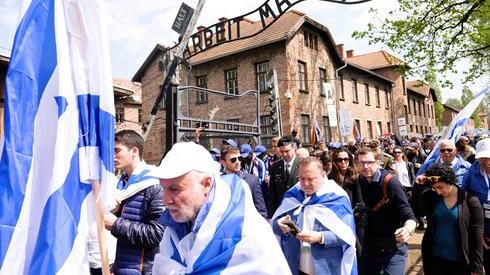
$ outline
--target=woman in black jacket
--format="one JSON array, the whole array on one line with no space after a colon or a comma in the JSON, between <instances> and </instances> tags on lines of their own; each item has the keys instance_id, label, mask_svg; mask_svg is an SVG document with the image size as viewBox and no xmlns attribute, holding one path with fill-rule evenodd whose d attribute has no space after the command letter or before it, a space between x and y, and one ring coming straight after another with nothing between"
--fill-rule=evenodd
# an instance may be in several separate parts
<instances>
[{"instance_id":1,"label":"woman in black jacket","mask_svg":"<svg viewBox=\"0 0 490 275\"><path fill-rule=\"evenodd\" d=\"M457 179L453 170L450 166L435 164L426 171L425 175L418 177L414 192L421 193L421 200L417 202L427 215L428 225L422 241L422 254L424 273L432 275L443 274L453 274L457 275L472 274L483 274L482 256L483 252L483 225L484 221L482 207L477 197L457 187Z\"/></svg>"}]
</instances>

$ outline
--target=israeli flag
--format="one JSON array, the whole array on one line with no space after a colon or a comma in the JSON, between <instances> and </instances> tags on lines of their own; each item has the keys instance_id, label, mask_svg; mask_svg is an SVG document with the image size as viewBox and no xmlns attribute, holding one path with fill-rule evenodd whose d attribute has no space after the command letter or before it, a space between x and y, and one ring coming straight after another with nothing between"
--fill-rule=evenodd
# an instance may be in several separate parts
<instances>
[{"instance_id":1,"label":"israeli flag","mask_svg":"<svg viewBox=\"0 0 490 275\"><path fill-rule=\"evenodd\" d=\"M87 238L89 226L87 201L93 198L91 192L91 181L100 181L104 189L108 180L112 180L114 143L114 109L109 50L102 1L94 0L72 1L68 0L35 0L28 6L16 33L6 83L5 133L4 148L0 160L0 274L87 274L89 267L87 260Z\"/></svg>"},{"instance_id":2,"label":"israeli flag","mask_svg":"<svg viewBox=\"0 0 490 275\"><path fill-rule=\"evenodd\" d=\"M341 262L341 275L352 275L357 274L356 243L355 226L354 218L349 198L344 190L339 185L325 177L324 182L317 192L310 197L306 197L304 192L300 188L299 182L285 193L282 203L276 211L272 219L272 224L277 223L277 219L294 209L294 215L298 215L303 221L302 230L311 231L315 220L317 221L347 244L342 247L343 255ZM277 237L282 239L286 235L282 235ZM321 271L316 270L315 273L321 273Z\"/></svg>"},{"instance_id":3,"label":"israeli flag","mask_svg":"<svg viewBox=\"0 0 490 275\"><path fill-rule=\"evenodd\" d=\"M155 257L152 273L156 275L173 274L282 274L287 275L291 273L283 254L269 224L257 211L253 203L250 189L246 183L236 175L225 175L221 177L215 177L213 189L200 211L192 228L186 223L177 223L171 217L167 209L163 214L161 220L163 224L167 226L160 244L160 251Z\"/></svg>"},{"instance_id":4,"label":"israeli flag","mask_svg":"<svg viewBox=\"0 0 490 275\"><path fill-rule=\"evenodd\" d=\"M490 92L490 85L476 95L474 99L467 104L457 115L446 130L445 134L439 140L434 147L434 149L425 160L424 164L430 161L435 161L439 159L440 154L439 149L440 141L443 139L448 139L455 143L457 142L464 130L465 125L467 124L471 116L479 105L488 92Z\"/></svg>"}]
</instances>

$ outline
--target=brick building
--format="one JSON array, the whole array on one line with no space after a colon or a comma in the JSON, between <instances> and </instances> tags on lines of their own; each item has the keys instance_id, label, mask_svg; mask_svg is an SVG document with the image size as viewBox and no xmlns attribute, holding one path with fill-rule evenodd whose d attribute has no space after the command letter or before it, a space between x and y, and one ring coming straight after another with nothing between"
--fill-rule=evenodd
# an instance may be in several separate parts
<instances>
[{"instance_id":1,"label":"brick building","mask_svg":"<svg viewBox=\"0 0 490 275\"><path fill-rule=\"evenodd\" d=\"M391 88L393 84L390 79L353 63L344 63L343 52L339 51L328 29L302 13L295 11L290 11L279 17L275 23L259 34L253 37L224 44L198 54L190 59L190 71L184 67L180 74L181 84L198 86L234 94L241 94L248 90L257 90L261 92L260 120L261 124L262 142L267 145L272 137L271 132L269 107L267 107L266 76L268 71L274 69L277 73L282 130L282 134L289 134L294 129L298 131L299 137L305 146L309 146L311 128L315 125L321 127L325 140L339 140L339 135L336 127L329 127L329 119L326 108L326 98L322 83L329 83L333 89L335 100L339 106L348 110L353 122L362 136L377 136L385 131L390 131L393 124ZM186 115L204 117L214 105L221 109L215 115L214 120L254 123L255 102L253 97L240 99L217 97L201 93L188 96ZM155 100L164 76L160 69L159 60L166 50L162 45L157 45L131 80L142 83L143 95L143 115L147 116ZM145 159L150 162L157 162L161 157L165 149L165 121L163 112L159 112L157 119L147 140L147 144L151 144L152 151L146 150ZM261 23L245 19L240 24L241 32L243 36L256 30ZM340 68L339 79L336 81L336 71Z\"/></svg>"},{"instance_id":2,"label":"brick building","mask_svg":"<svg viewBox=\"0 0 490 275\"><path fill-rule=\"evenodd\" d=\"M113 78L113 84L115 107L116 131L125 129L129 129L137 131L141 133L141 122L142 118L141 103L141 85L138 83L134 83L125 79Z\"/></svg>"},{"instance_id":3,"label":"brick building","mask_svg":"<svg viewBox=\"0 0 490 275\"><path fill-rule=\"evenodd\" d=\"M356 64L379 74L391 80L393 84L391 88L393 97L392 100L394 108L392 114L394 117L394 123L395 127L393 130L395 134L399 135L397 121L398 118L405 118L408 131L413 135L422 135L432 133L435 126L434 103L438 100L433 89L428 85L418 80L410 81L406 80L403 71L410 68L400 59L384 50L355 56L352 50L347 52L347 61Z\"/></svg>"},{"instance_id":4,"label":"brick building","mask_svg":"<svg viewBox=\"0 0 490 275\"><path fill-rule=\"evenodd\" d=\"M436 127L434 105L437 99L434 89L427 84L417 80L415 81L406 81L407 104L404 107L407 129L409 133L416 134L423 136L427 134L434 134L434 128Z\"/></svg>"}]
</instances>

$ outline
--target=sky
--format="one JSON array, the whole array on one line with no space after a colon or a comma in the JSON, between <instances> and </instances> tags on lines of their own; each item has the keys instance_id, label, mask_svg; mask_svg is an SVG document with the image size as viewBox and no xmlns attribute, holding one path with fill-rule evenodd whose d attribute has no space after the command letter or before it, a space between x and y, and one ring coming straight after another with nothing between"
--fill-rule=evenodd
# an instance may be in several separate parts
<instances>
[{"instance_id":1,"label":"sky","mask_svg":"<svg viewBox=\"0 0 490 275\"><path fill-rule=\"evenodd\" d=\"M173 45L178 38L178 34L170 28L182 2L171 0L104 0L106 8L113 74L114 77L131 79L156 44ZM352 32L356 30L365 30L368 23L380 19L372 16L369 12L369 8L375 8L381 13L381 17L397 7L397 0L374 0L366 3L355 5L343 5L317 0L308 0L294 6L293 9L303 12L308 16L329 28L337 45L343 43L346 50L353 49L355 55L384 49L389 50L381 45L368 45L367 40L356 40L351 37ZM218 18L223 17L230 18L250 12L265 2L265 0L207 0L196 25L208 26L218 22ZM28 0L0 0L0 53L10 54L17 25L20 19L23 2ZM460 97L462 89L458 75L451 75L454 85L453 89L443 89L443 103L450 97ZM476 93L483 89L489 79L481 79L468 86ZM184 2L193 8L197 5L198 0L187 0ZM468 67L463 61L458 67L464 68Z\"/></svg>"}]
</instances>

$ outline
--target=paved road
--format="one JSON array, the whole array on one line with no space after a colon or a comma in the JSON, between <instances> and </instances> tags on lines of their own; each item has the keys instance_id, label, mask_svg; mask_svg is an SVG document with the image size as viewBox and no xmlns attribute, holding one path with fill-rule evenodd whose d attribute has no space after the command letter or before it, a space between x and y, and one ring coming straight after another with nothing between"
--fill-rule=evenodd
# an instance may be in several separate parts
<instances>
[{"instance_id":1,"label":"paved road","mask_svg":"<svg viewBox=\"0 0 490 275\"><path fill-rule=\"evenodd\" d=\"M423 235L423 231L419 231L417 230L413 235L409 241L409 247L407 263L406 268L406 274L413 275L422 275L423 273L422 263L421 248L421 243Z\"/></svg>"}]
</instances>

